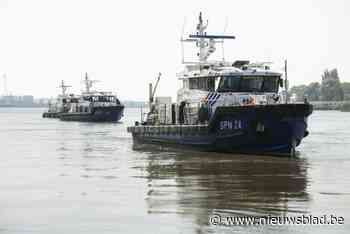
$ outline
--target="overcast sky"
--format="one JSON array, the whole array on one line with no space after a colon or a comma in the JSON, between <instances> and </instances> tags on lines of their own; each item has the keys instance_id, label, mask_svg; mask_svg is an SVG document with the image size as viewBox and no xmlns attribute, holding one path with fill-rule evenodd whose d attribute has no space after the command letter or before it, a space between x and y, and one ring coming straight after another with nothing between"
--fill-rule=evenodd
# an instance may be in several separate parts
<instances>
[{"instance_id":1,"label":"overcast sky","mask_svg":"<svg viewBox=\"0 0 350 234\"><path fill-rule=\"evenodd\" d=\"M221 33L227 20L226 34L236 35L236 39L225 44L225 57L230 60L247 59L254 61L272 61L282 68L283 60L288 59L290 81L292 85L320 81L322 72L327 68L338 68L341 80L350 82L350 2L345 0L293 0L289 1L273 0L216 1L211 0L163 1L149 1L83 0L0 0L0 74L7 73L8 90L15 94L32 94L38 97L49 97L57 95L59 82L63 79L72 86L70 92L80 92L84 72L88 72L92 78L102 81L97 84L97 89L116 91L121 99L143 100L147 98L147 83L155 80L158 72L162 72L163 76L159 88L159 95L170 95L174 97L179 86L175 74L181 70L181 48L180 39L185 18L185 33L193 32L199 11L203 12L204 19L209 19L208 32ZM3 93L3 82L0 82L0 93Z\"/></svg>"}]
</instances>

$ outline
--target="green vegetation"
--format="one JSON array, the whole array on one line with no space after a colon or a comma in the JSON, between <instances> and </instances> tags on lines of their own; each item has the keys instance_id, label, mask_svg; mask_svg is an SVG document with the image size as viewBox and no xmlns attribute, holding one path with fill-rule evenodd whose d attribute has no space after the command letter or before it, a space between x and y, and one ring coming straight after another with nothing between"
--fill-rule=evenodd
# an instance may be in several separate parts
<instances>
[{"instance_id":1,"label":"green vegetation","mask_svg":"<svg viewBox=\"0 0 350 234\"><path fill-rule=\"evenodd\" d=\"M344 97L344 93L341 87L340 80L338 74L337 69L334 69L330 71L326 70L322 76L321 97L323 102L324 101L343 101Z\"/></svg>"},{"instance_id":2,"label":"green vegetation","mask_svg":"<svg viewBox=\"0 0 350 234\"><path fill-rule=\"evenodd\" d=\"M344 103L341 107L341 111L346 112L350 112L350 103Z\"/></svg>"},{"instance_id":3,"label":"green vegetation","mask_svg":"<svg viewBox=\"0 0 350 234\"><path fill-rule=\"evenodd\" d=\"M344 95L344 100L350 100L350 83L348 82L343 82L342 84L341 82L341 87L343 91Z\"/></svg>"},{"instance_id":4,"label":"green vegetation","mask_svg":"<svg viewBox=\"0 0 350 234\"><path fill-rule=\"evenodd\" d=\"M322 79L321 84L318 82L314 82L307 85L303 85L295 86L290 89L290 94L295 93L297 97L297 101L303 101L304 97L307 97L309 101L337 101L350 100L350 83L347 82L341 83L339 78L337 69L333 69L329 71L327 69L322 75Z\"/></svg>"}]
</instances>

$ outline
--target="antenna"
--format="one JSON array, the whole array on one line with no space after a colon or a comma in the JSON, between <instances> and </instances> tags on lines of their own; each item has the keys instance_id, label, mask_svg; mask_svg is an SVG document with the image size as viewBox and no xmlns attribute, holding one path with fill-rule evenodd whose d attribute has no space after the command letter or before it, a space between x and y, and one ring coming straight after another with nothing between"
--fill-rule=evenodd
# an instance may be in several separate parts
<instances>
[{"instance_id":1,"label":"antenna","mask_svg":"<svg viewBox=\"0 0 350 234\"><path fill-rule=\"evenodd\" d=\"M184 21L182 29L181 40L180 38L181 43L181 47L182 59L182 63L184 63L184 42L183 44L184 40L183 39L184 31L186 23L186 17L184 17Z\"/></svg>"},{"instance_id":2,"label":"antenna","mask_svg":"<svg viewBox=\"0 0 350 234\"><path fill-rule=\"evenodd\" d=\"M68 85L65 85L64 80L62 80L60 86L59 86L62 90L62 96L66 96L66 92L68 87L72 87Z\"/></svg>"},{"instance_id":3,"label":"antenna","mask_svg":"<svg viewBox=\"0 0 350 234\"><path fill-rule=\"evenodd\" d=\"M221 35L210 35L205 32L206 29L208 25L208 19L205 25L203 22L202 14L200 11L199 18L199 22L196 27L197 32L196 33L196 34L189 35L189 39L182 40L182 42L195 42L197 47L199 48L199 52L197 54L199 59L199 63L206 63L209 56L216 51L215 43L223 43L225 39L235 39L235 36ZM225 25L225 29L226 31L226 27Z\"/></svg>"},{"instance_id":4,"label":"antenna","mask_svg":"<svg viewBox=\"0 0 350 234\"><path fill-rule=\"evenodd\" d=\"M85 78L84 80L86 93L90 93L91 91L91 90L93 83L97 82L97 80L90 80L88 76L88 74L89 73L85 72Z\"/></svg>"},{"instance_id":5,"label":"antenna","mask_svg":"<svg viewBox=\"0 0 350 234\"><path fill-rule=\"evenodd\" d=\"M224 46L224 40L222 40L221 49L222 47L222 60L224 63L225 59ZM228 24L228 18L226 15L225 19L225 23L224 27L223 34L225 34Z\"/></svg>"},{"instance_id":6,"label":"antenna","mask_svg":"<svg viewBox=\"0 0 350 234\"><path fill-rule=\"evenodd\" d=\"M86 92L90 92L90 88L92 87L92 83L90 81L88 77L88 73L86 71L85 76L85 80Z\"/></svg>"}]
</instances>

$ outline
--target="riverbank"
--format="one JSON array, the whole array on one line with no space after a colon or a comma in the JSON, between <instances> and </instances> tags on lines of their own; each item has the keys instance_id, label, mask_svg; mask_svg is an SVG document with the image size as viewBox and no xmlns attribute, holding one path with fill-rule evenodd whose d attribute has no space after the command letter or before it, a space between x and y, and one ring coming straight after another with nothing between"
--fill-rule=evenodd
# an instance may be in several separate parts
<instances>
[{"instance_id":1,"label":"riverbank","mask_svg":"<svg viewBox=\"0 0 350 234\"><path fill-rule=\"evenodd\" d=\"M315 101L314 102L310 102L313 106L315 111L316 110L333 110L346 111L350 111L350 101Z\"/></svg>"}]
</instances>

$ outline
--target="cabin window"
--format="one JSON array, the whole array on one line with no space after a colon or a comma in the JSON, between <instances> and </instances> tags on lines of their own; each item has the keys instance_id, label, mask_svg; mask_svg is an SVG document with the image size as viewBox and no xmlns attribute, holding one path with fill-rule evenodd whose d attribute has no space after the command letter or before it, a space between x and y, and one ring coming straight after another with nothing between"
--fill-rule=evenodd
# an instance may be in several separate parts
<instances>
[{"instance_id":1,"label":"cabin window","mask_svg":"<svg viewBox=\"0 0 350 234\"><path fill-rule=\"evenodd\" d=\"M187 88L185 89L189 88L189 80L188 79L184 79L183 82L183 88Z\"/></svg>"},{"instance_id":2,"label":"cabin window","mask_svg":"<svg viewBox=\"0 0 350 234\"><path fill-rule=\"evenodd\" d=\"M88 98L90 99L89 100L92 102L116 102L117 100L115 96L92 96Z\"/></svg>"},{"instance_id":3,"label":"cabin window","mask_svg":"<svg viewBox=\"0 0 350 234\"><path fill-rule=\"evenodd\" d=\"M240 83L240 77L238 76L223 76L220 81L217 91L220 92L238 92L241 90L239 89Z\"/></svg>"},{"instance_id":4,"label":"cabin window","mask_svg":"<svg viewBox=\"0 0 350 234\"><path fill-rule=\"evenodd\" d=\"M190 78L189 81L189 89L195 89L207 91L214 91L215 89L215 77L201 77L199 78Z\"/></svg>"},{"instance_id":5,"label":"cabin window","mask_svg":"<svg viewBox=\"0 0 350 234\"><path fill-rule=\"evenodd\" d=\"M279 81L280 77L267 77L264 79L263 88L262 86L263 92L278 92L279 85Z\"/></svg>"},{"instance_id":6,"label":"cabin window","mask_svg":"<svg viewBox=\"0 0 350 234\"><path fill-rule=\"evenodd\" d=\"M199 78L198 81L198 89L202 90L206 90L207 88L207 78Z\"/></svg>"},{"instance_id":7,"label":"cabin window","mask_svg":"<svg viewBox=\"0 0 350 234\"><path fill-rule=\"evenodd\" d=\"M279 76L222 76L217 91L220 92L278 92L278 84Z\"/></svg>"},{"instance_id":8,"label":"cabin window","mask_svg":"<svg viewBox=\"0 0 350 234\"><path fill-rule=\"evenodd\" d=\"M207 81L207 91L211 91L211 92L215 91L215 84L216 78L208 78Z\"/></svg>"},{"instance_id":9,"label":"cabin window","mask_svg":"<svg viewBox=\"0 0 350 234\"><path fill-rule=\"evenodd\" d=\"M257 92L261 91L264 80L264 78L263 77L249 76L242 76L240 80L240 91L247 92Z\"/></svg>"},{"instance_id":10,"label":"cabin window","mask_svg":"<svg viewBox=\"0 0 350 234\"><path fill-rule=\"evenodd\" d=\"M190 78L189 81L189 89L198 89L198 78Z\"/></svg>"},{"instance_id":11,"label":"cabin window","mask_svg":"<svg viewBox=\"0 0 350 234\"><path fill-rule=\"evenodd\" d=\"M109 102L116 102L116 100L115 96L109 96Z\"/></svg>"}]
</instances>

